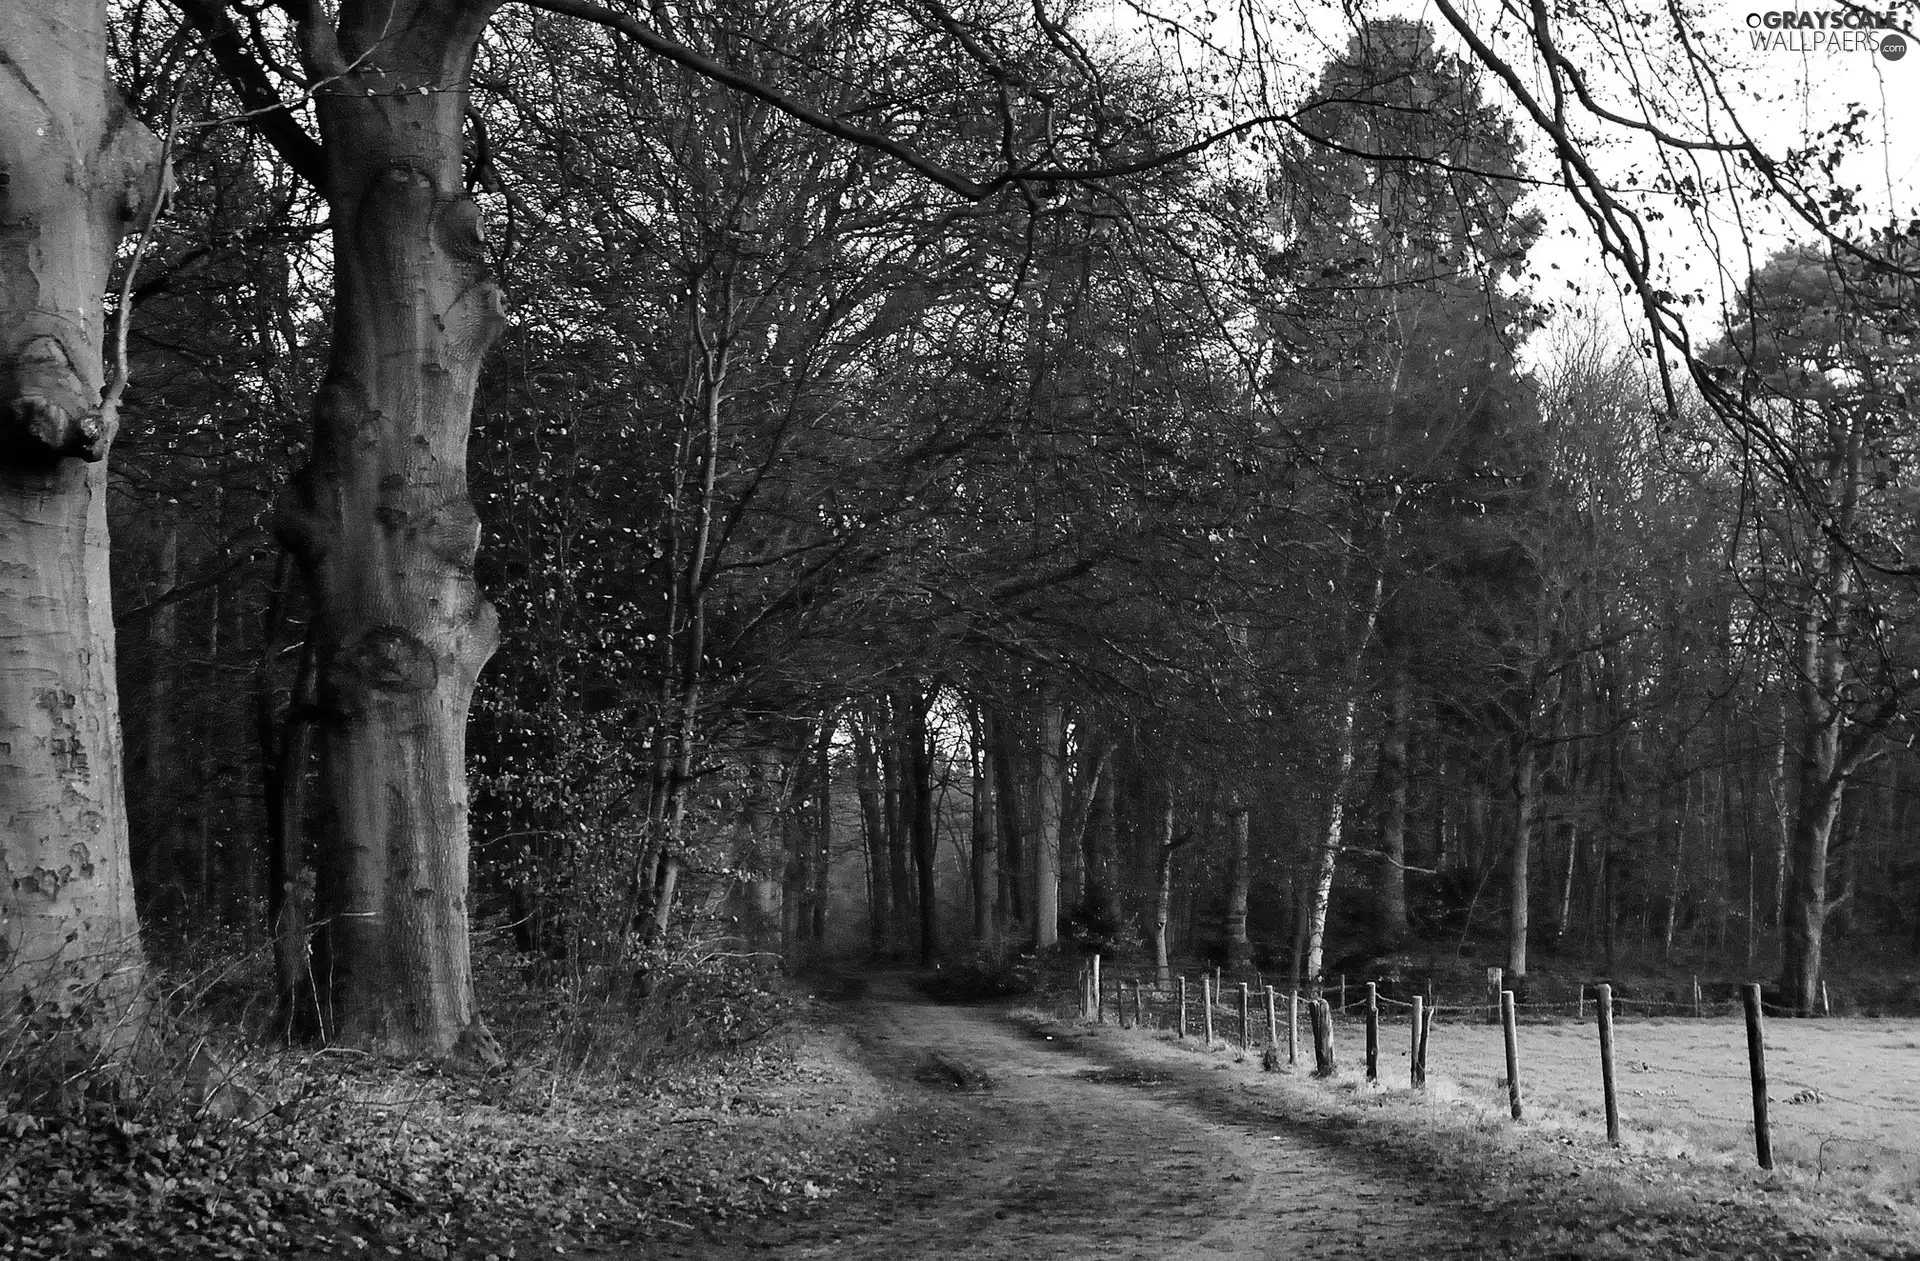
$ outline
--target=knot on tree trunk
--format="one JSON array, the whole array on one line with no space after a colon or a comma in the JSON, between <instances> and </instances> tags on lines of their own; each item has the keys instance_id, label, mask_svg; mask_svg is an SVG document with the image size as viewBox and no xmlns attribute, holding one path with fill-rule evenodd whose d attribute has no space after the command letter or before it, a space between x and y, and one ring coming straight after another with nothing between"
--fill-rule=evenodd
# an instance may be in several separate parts
<instances>
[{"instance_id":1,"label":"knot on tree trunk","mask_svg":"<svg viewBox=\"0 0 1920 1261\"><path fill-rule=\"evenodd\" d=\"M6 378L0 385L0 457L13 466L32 469L50 468L66 457L93 462L103 458L112 440L111 426L87 390L64 343L54 335L36 334L5 358Z\"/></svg>"},{"instance_id":2,"label":"knot on tree trunk","mask_svg":"<svg viewBox=\"0 0 1920 1261\"><path fill-rule=\"evenodd\" d=\"M343 718L352 719L364 714L378 694L401 695L429 692L439 682L439 667L429 646L400 627L381 625L368 630L358 641L345 646L324 673L326 706Z\"/></svg>"}]
</instances>

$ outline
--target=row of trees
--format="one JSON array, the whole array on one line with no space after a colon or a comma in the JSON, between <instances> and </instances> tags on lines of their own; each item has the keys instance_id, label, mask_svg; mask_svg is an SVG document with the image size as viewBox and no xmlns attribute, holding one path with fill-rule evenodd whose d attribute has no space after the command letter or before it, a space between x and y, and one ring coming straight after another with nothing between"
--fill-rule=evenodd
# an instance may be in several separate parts
<instances>
[{"instance_id":1,"label":"row of trees","mask_svg":"<svg viewBox=\"0 0 1920 1261\"><path fill-rule=\"evenodd\" d=\"M68 13L0 16L0 46L39 92L9 99L6 149L8 406L9 618L20 626L7 679L6 994L124 1010L138 982L133 889L150 923L266 922L287 1014L325 1036L404 1052L490 1054L467 951L474 906L513 925L525 950L622 967L693 910L780 919L790 943L821 937L835 855L867 854L874 938L941 950L938 780L967 784L970 930L992 945L1147 929L1163 957L1175 908L1222 887L1229 956L1251 951L1250 919L1314 975L1367 916L1383 942L1477 912L1477 889L1503 872L1511 969L1523 975L1540 891L1603 938L1664 913L1668 941L1744 896L1784 929L1784 973L1803 1004L1817 987L1835 819L1855 878L1877 860L1897 891L1898 792L1858 787L1904 759L1907 315L1900 240L1790 253L1756 275L1714 350L1690 355L1702 403L1649 395L1636 366L1577 337L1530 376L1517 347L1534 329L1522 140L1468 63L1415 22L1373 20L1244 148L1193 147L1218 110L1250 107L1080 38L1071 19L928 7L900 15L720 5L638 17L574 1L125 6L73 2ZM124 804L109 606L120 623L132 801ZM117 237L132 232L141 267L122 266L115 331L100 311ZM147 126L109 105L107 56ZM142 418L102 464L121 403ZM118 558L109 602L104 526L111 500ZM1765 809L1785 840L1754 848ZM150 210L169 168L171 213Z\"/></svg>"}]
</instances>

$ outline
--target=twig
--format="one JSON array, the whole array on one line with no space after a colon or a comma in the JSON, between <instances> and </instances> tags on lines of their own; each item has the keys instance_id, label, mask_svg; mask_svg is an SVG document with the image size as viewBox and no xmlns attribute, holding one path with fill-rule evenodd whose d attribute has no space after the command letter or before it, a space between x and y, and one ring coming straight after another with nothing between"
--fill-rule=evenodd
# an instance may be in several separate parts
<instances>
[{"instance_id":1,"label":"twig","mask_svg":"<svg viewBox=\"0 0 1920 1261\"><path fill-rule=\"evenodd\" d=\"M160 217L168 206L173 190L173 154L177 138L181 98L177 93L169 104L166 130L163 140L157 191L121 281L113 328L113 373L99 404L99 419L102 433L109 441L117 428L118 409L130 377L128 338L133 305L132 296L138 272Z\"/></svg>"}]
</instances>

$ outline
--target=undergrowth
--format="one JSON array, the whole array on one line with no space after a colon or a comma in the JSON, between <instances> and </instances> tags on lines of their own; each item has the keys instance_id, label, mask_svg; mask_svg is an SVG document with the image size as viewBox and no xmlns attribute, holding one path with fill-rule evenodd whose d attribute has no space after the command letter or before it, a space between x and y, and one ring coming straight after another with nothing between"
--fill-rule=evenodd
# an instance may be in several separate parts
<instances>
[{"instance_id":1,"label":"undergrowth","mask_svg":"<svg viewBox=\"0 0 1920 1261\"><path fill-rule=\"evenodd\" d=\"M476 940L476 984L506 1062L485 1072L387 1060L342 1048L286 1047L273 1042L269 961L262 954L201 942L169 966L151 967L138 1031L90 1029L87 1003L57 1017L24 1013L0 1028L0 1257L226 1257L367 1255L513 1257L515 1242L592 1238L615 1221L634 1222L648 1202L700 1202L644 1143L614 1141L688 1106L780 1075L791 1056L793 1001L766 957L686 944L653 951L626 967L573 972L509 954L497 935ZM639 1166L654 1170L645 1189L635 1186Z\"/></svg>"}]
</instances>

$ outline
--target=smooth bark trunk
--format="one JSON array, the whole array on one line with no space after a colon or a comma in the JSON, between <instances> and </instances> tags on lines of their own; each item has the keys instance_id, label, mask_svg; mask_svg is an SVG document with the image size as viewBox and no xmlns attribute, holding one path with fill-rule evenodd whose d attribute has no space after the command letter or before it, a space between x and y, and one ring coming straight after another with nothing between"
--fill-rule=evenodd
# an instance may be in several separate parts
<instances>
[{"instance_id":1,"label":"smooth bark trunk","mask_svg":"<svg viewBox=\"0 0 1920 1261\"><path fill-rule=\"evenodd\" d=\"M472 577L480 525L467 493L467 444L473 399L483 357L505 324L500 292L487 271L482 213L464 191L464 127L471 61L492 4L372 2L345 7L336 49L317 31L316 67L327 75L315 97L325 159L335 281L331 360L316 403L314 451L278 506L277 534L300 561L315 612L311 628L319 680L321 786L329 822L320 850L316 966L329 1038L395 1055L493 1060L498 1054L475 1005L468 940L468 807L464 740L474 682L497 643L497 618Z\"/></svg>"},{"instance_id":2,"label":"smooth bark trunk","mask_svg":"<svg viewBox=\"0 0 1920 1261\"><path fill-rule=\"evenodd\" d=\"M1252 953L1247 929L1250 871L1249 856L1250 812L1243 806L1235 808L1229 818L1230 847L1227 896L1224 929L1226 967L1231 972L1241 972L1250 968Z\"/></svg>"},{"instance_id":3,"label":"smooth bark trunk","mask_svg":"<svg viewBox=\"0 0 1920 1261\"><path fill-rule=\"evenodd\" d=\"M1059 926L1059 890L1058 865L1065 780L1064 717L1061 707L1049 697L1041 698L1038 769L1035 790L1035 824L1031 847L1031 904L1033 908L1035 949L1045 950L1057 945Z\"/></svg>"},{"instance_id":4,"label":"smooth bark trunk","mask_svg":"<svg viewBox=\"0 0 1920 1261\"><path fill-rule=\"evenodd\" d=\"M1177 845L1174 838L1174 802L1170 791L1162 815L1156 865L1155 908L1152 942L1158 979L1162 986L1171 982L1169 952L1169 926L1172 898L1173 861Z\"/></svg>"},{"instance_id":5,"label":"smooth bark trunk","mask_svg":"<svg viewBox=\"0 0 1920 1261\"><path fill-rule=\"evenodd\" d=\"M1510 981L1525 978L1528 966L1528 938L1530 913L1529 890L1530 851L1537 805L1535 786L1535 754L1531 740L1522 735L1514 741L1512 780L1515 801L1514 830L1509 875L1509 933L1506 973Z\"/></svg>"},{"instance_id":6,"label":"smooth bark trunk","mask_svg":"<svg viewBox=\"0 0 1920 1261\"><path fill-rule=\"evenodd\" d=\"M105 289L118 240L143 217L158 185L159 147L151 134L125 112L107 73L107 7L102 0L48 0L0 4L0 300L0 643L0 960L0 1013L10 1019L26 1005L59 1021L78 1004L88 1004L93 1039L109 1046L133 1031L143 970L130 864L108 569L106 455L115 433L115 407L102 405Z\"/></svg>"}]
</instances>

